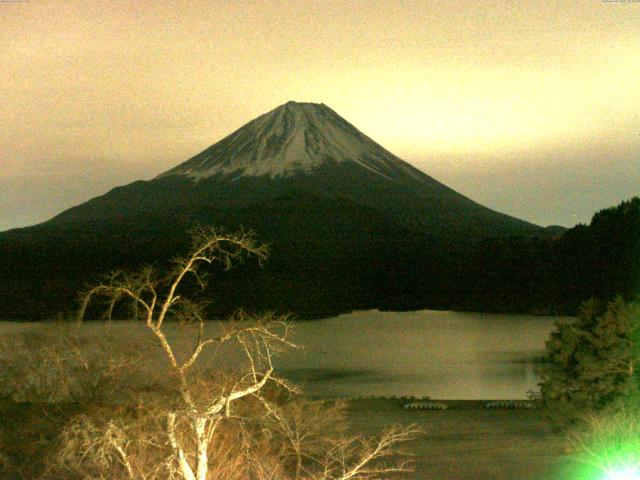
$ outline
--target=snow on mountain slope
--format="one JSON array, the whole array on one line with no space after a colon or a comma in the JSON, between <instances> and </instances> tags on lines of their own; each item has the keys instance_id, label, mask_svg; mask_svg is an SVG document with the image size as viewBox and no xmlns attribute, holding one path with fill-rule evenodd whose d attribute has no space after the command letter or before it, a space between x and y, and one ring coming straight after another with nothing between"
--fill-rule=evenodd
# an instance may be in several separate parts
<instances>
[{"instance_id":1,"label":"snow on mountain slope","mask_svg":"<svg viewBox=\"0 0 640 480\"><path fill-rule=\"evenodd\" d=\"M161 174L157 178L173 175L182 175L198 180L218 175L235 178L246 176L284 177L302 173L310 173L319 166L332 163L353 162L370 171L387 178L400 174L418 180L425 176L363 134L324 104L288 102L250 122L225 138L187 161Z\"/></svg>"}]
</instances>

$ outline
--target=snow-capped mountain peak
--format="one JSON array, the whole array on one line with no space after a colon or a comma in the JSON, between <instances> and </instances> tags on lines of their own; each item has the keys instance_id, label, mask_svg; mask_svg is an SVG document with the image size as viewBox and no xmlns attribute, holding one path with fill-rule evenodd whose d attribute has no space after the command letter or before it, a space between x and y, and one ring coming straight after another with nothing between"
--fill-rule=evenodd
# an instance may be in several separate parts
<instances>
[{"instance_id":1,"label":"snow-capped mountain peak","mask_svg":"<svg viewBox=\"0 0 640 480\"><path fill-rule=\"evenodd\" d=\"M247 176L276 178L311 172L322 165L331 163L354 162L364 168L384 177L399 170L414 177L419 174L415 169L389 152L366 136L324 104L294 102L290 101L250 122L194 157L162 174L157 178L180 174L195 179L203 179L214 176L237 178Z\"/></svg>"}]
</instances>

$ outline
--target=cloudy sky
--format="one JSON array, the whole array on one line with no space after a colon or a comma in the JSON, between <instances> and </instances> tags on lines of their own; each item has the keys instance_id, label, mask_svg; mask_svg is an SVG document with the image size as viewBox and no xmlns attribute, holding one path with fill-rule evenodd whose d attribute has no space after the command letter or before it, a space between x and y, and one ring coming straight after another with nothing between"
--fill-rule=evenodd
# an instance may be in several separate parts
<instances>
[{"instance_id":1,"label":"cloudy sky","mask_svg":"<svg viewBox=\"0 0 640 480\"><path fill-rule=\"evenodd\" d=\"M253 118L289 100L324 102L387 149L458 191L487 206L542 225L588 222L594 212L640 193L640 1L570 0L292 1L30 0L0 4L0 230L37 223L120 184L151 178L195 154Z\"/></svg>"}]
</instances>

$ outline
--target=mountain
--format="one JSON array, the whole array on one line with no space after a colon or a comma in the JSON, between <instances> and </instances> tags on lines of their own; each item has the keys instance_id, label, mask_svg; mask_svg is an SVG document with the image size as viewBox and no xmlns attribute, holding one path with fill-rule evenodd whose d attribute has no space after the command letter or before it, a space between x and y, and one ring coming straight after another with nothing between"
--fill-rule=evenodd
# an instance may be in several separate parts
<instances>
[{"instance_id":1,"label":"mountain","mask_svg":"<svg viewBox=\"0 0 640 480\"><path fill-rule=\"evenodd\" d=\"M223 216L229 208L233 209L232 219L252 217L251 212L238 213L238 209L263 210L255 207L260 204L270 208L281 199L305 203L304 199L313 198L317 208L337 201L344 207L375 210L385 224L397 223L422 235L445 237L460 235L484 236L540 233L539 227L481 206L430 177L387 151L323 104L289 102L252 121L192 158L146 182L138 182L119 188L63 213L46 223L52 225L120 220L140 216L147 218L151 212L163 215L169 210L178 210L181 217L190 216L201 221L218 223L218 217L199 214L203 210L212 210ZM353 217L351 222L358 223L359 217ZM326 221L332 221L327 210Z\"/></svg>"},{"instance_id":2,"label":"mountain","mask_svg":"<svg viewBox=\"0 0 640 480\"><path fill-rule=\"evenodd\" d=\"M250 228L272 246L272 256L263 271L250 264L215 285L212 291L225 293L215 303L221 312L242 304L257 309L270 308L317 316L355 308L412 308L424 306L450 306L470 242L490 237L546 235L544 229L479 205L393 155L323 104L289 102L252 121L195 156L152 179L123 186L66 211L41 224L0 234L0 251L5 281L0 316L45 315L73 304L75 291L101 273L117 267L133 268L143 262L163 266L163 261L185 248L185 231L197 223L223 225L230 229Z\"/></svg>"},{"instance_id":3,"label":"mountain","mask_svg":"<svg viewBox=\"0 0 640 480\"><path fill-rule=\"evenodd\" d=\"M351 162L380 176L389 179L423 178L419 172L384 149L363 134L324 104L300 103L291 101L257 118L230 135L189 160L162 174L158 178L174 175L183 175L196 179L218 176L228 179L250 176L255 177L267 176L272 179L300 174L311 174L315 169L324 165Z\"/></svg>"}]
</instances>

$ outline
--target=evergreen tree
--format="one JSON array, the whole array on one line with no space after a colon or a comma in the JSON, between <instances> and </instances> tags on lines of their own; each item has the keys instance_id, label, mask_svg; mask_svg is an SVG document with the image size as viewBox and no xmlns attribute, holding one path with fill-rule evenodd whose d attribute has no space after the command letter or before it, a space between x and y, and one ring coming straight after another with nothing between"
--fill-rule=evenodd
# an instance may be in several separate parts
<instances>
[{"instance_id":1,"label":"evergreen tree","mask_svg":"<svg viewBox=\"0 0 640 480\"><path fill-rule=\"evenodd\" d=\"M558 322L546 344L546 362L539 372L542 380L540 384L542 397L552 419L560 426L572 423L587 411L596 411L639 392L638 383L638 363L640 359L640 342L638 337L640 320L637 306L625 303L619 296L604 307L597 299L583 303L578 319L574 323Z\"/></svg>"}]
</instances>

